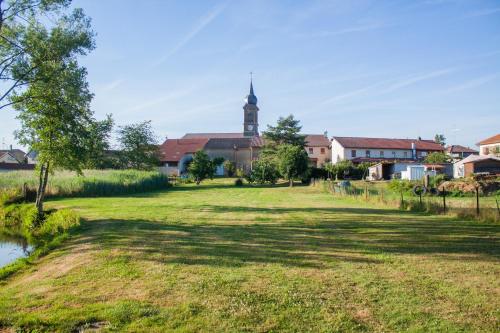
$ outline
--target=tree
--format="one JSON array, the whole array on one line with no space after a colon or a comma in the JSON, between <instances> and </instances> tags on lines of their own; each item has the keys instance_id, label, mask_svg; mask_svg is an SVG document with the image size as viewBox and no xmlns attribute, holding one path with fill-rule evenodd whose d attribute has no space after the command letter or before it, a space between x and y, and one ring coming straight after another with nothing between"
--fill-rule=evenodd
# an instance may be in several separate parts
<instances>
[{"instance_id":1,"label":"tree","mask_svg":"<svg viewBox=\"0 0 500 333\"><path fill-rule=\"evenodd\" d=\"M285 144L298 146L304 148L306 143L305 140L305 136L300 134L301 128L300 121L295 119L293 115L289 115L288 117L280 117L277 122L277 126L272 126L268 125L268 129L263 134L266 140L270 141L269 144L274 147Z\"/></svg>"},{"instance_id":2,"label":"tree","mask_svg":"<svg viewBox=\"0 0 500 333\"><path fill-rule=\"evenodd\" d=\"M343 160L334 164L330 164L326 166L327 172L331 174L332 178L337 179L343 179L353 175L356 173L356 168L353 163L349 160Z\"/></svg>"},{"instance_id":3,"label":"tree","mask_svg":"<svg viewBox=\"0 0 500 333\"><path fill-rule=\"evenodd\" d=\"M308 156L303 147L296 145L287 144L283 144L278 147L277 153L278 169L282 176L289 181L290 186L293 186L293 179L300 177L307 171L308 167L309 160Z\"/></svg>"},{"instance_id":4,"label":"tree","mask_svg":"<svg viewBox=\"0 0 500 333\"><path fill-rule=\"evenodd\" d=\"M158 146L157 139L151 127L151 121L145 121L143 122L119 127L118 134L118 140L121 149L120 158L123 164L127 167L136 169L149 170L159 165Z\"/></svg>"},{"instance_id":5,"label":"tree","mask_svg":"<svg viewBox=\"0 0 500 333\"><path fill-rule=\"evenodd\" d=\"M215 158L211 161L209 157L203 150L199 150L194 154L193 159L188 168L188 172L195 181L198 186L204 179L208 178L212 178L215 174L217 166L221 165L225 160L222 158Z\"/></svg>"},{"instance_id":6,"label":"tree","mask_svg":"<svg viewBox=\"0 0 500 333\"><path fill-rule=\"evenodd\" d=\"M279 173L275 159L271 158L262 157L253 163L252 167L252 171L249 178L253 182L257 182L255 183L263 184L267 183L274 184L276 183L279 177Z\"/></svg>"},{"instance_id":7,"label":"tree","mask_svg":"<svg viewBox=\"0 0 500 333\"><path fill-rule=\"evenodd\" d=\"M446 139L444 135L442 134L436 134L435 137L434 141L439 144L443 146L445 146L446 142Z\"/></svg>"},{"instance_id":8,"label":"tree","mask_svg":"<svg viewBox=\"0 0 500 333\"><path fill-rule=\"evenodd\" d=\"M4 90L0 92L0 109L17 102L16 100L9 100L9 96L20 89L25 89L27 85L36 80L44 79L45 83L49 79L57 80L57 73L50 73L50 77L41 77L38 72L41 64L57 62L69 53L79 52L84 53L90 49L82 42L81 37L86 38L88 42L92 39L78 24L85 23L81 21L68 20L66 16L58 14L60 9L68 7L70 0L12 0L8 1L0 0L0 81ZM61 43L57 43L57 48L54 44L46 45L42 48L37 47L39 40L38 35L47 31L47 27L52 26L52 21L63 21L65 17L67 23L73 23L78 25L65 27L58 32L66 32L61 35L53 33L53 38L61 38ZM45 19L50 12L51 20ZM74 47L79 44L81 49ZM75 10L74 14L82 10ZM68 43L71 39L75 43ZM73 32L68 34L69 29Z\"/></svg>"},{"instance_id":9,"label":"tree","mask_svg":"<svg viewBox=\"0 0 500 333\"><path fill-rule=\"evenodd\" d=\"M56 169L67 169L82 174L82 169L97 150L105 146L103 142L107 140L110 117L102 122L96 122L89 107L93 96L89 91L86 79L86 69L78 66L76 55L85 53L93 47L93 33L90 28L90 22L79 9L70 16L64 17L55 23L50 31L39 25L29 33L31 37L29 42L30 48L34 53L52 52L56 55L51 62L44 61L38 62L39 57L28 57L24 66L37 69L32 72L32 79L23 92L13 93L10 97L14 107L19 113L17 117L21 123L21 129L15 133L20 143L39 153L37 168L39 175L36 203L39 216L43 216L43 205L49 174ZM80 36L78 43L74 38L75 34ZM57 75L57 80L51 79Z\"/></svg>"},{"instance_id":10,"label":"tree","mask_svg":"<svg viewBox=\"0 0 500 333\"><path fill-rule=\"evenodd\" d=\"M425 157L425 162L430 163L446 163L451 162L451 157L445 153L443 152L432 152Z\"/></svg>"}]
</instances>

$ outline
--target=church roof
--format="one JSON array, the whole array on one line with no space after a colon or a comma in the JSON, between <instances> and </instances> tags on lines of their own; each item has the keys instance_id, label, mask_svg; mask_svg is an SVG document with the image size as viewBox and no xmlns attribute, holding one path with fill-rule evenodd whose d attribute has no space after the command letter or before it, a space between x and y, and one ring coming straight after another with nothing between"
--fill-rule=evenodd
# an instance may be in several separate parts
<instances>
[{"instance_id":1,"label":"church roof","mask_svg":"<svg viewBox=\"0 0 500 333\"><path fill-rule=\"evenodd\" d=\"M167 139L160 147L160 161L165 162L176 162L180 161L185 154L195 153L197 151L204 148L209 140L208 138L198 138L196 139Z\"/></svg>"},{"instance_id":2,"label":"church roof","mask_svg":"<svg viewBox=\"0 0 500 333\"><path fill-rule=\"evenodd\" d=\"M253 137L229 138L211 138L205 146L205 149L234 149L234 147L240 149L242 148L259 147L263 146L263 138L257 136Z\"/></svg>"},{"instance_id":3,"label":"church roof","mask_svg":"<svg viewBox=\"0 0 500 333\"><path fill-rule=\"evenodd\" d=\"M181 138L184 139L212 139L231 138L244 138L244 137L243 133L187 133Z\"/></svg>"},{"instance_id":4,"label":"church roof","mask_svg":"<svg viewBox=\"0 0 500 333\"><path fill-rule=\"evenodd\" d=\"M245 101L247 104L256 105L257 103L257 98L254 93L252 80L250 86L250 91L248 96L246 97Z\"/></svg>"}]
</instances>

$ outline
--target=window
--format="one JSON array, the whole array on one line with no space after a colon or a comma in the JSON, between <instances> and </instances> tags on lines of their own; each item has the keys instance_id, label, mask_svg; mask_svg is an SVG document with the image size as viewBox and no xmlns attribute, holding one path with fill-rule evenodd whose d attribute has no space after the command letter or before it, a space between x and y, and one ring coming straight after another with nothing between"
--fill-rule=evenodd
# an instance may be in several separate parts
<instances>
[{"instance_id":1,"label":"window","mask_svg":"<svg viewBox=\"0 0 500 333\"><path fill-rule=\"evenodd\" d=\"M311 147L307 150L309 150L309 154L313 154L313 148Z\"/></svg>"},{"instance_id":2,"label":"window","mask_svg":"<svg viewBox=\"0 0 500 333\"><path fill-rule=\"evenodd\" d=\"M421 152L421 156L425 157L427 154L427 152L423 151Z\"/></svg>"},{"instance_id":3,"label":"window","mask_svg":"<svg viewBox=\"0 0 500 333\"><path fill-rule=\"evenodd\" d=\"M366 157L370 158L371 155L370 150L366 150Z\"/></svg>"},{"instance_id":4,"label":"window","mask_svg":"<svg viewBox=\"0 0 500 333\"><path fill-rule=\"evenodd\" d=\"M407 158L408 157L408 153L406 150L404 153L404 158Z\"/></svg>"},{"instance_id":5,"label":"window","mask_svg":"<svg viewBox=\"0 0 500 333\"><path fill-rule=\"evenodd\" d=\"M352 150L351 152L351 156L354 157L356 157L356 150Z\"/></svg>"},{"instance_id":6,"label":"window","mask_svg":"<svg viewBox=\"0 0 500 333\"><path fill-rule=\"evenodd\" d=\"M396 156L396 152L394 151L392 151L392 155L395 159Z\"/></svg>"},{"instance_id":7,"label":"window","mask_svg":"<svg viewBox=\"0 0 500 333\"><path fill-rule=\"evenodd\" d=\"M380 151L380 157L384 157L384 151Z\"/></svg>"},{"instance_id":8,"label":"window","mask_svg":"<svg viewBox=\"0 0 500 333\"><path fill-rule=\"evenodd\" d=\"M325 148L321 148L321 151L320 149L321 154L325 154Z\"/></svg>"},{"instance_id":9,"label":"window","mask_svg":"<svg viewBox=\"0 0 500 333\"><path fill-rule=\"evenodd\" d=\"M489 153L489 148L488 147L484 147L483 152L484 155L488 155Z\"/></svg>"}]
</instances>

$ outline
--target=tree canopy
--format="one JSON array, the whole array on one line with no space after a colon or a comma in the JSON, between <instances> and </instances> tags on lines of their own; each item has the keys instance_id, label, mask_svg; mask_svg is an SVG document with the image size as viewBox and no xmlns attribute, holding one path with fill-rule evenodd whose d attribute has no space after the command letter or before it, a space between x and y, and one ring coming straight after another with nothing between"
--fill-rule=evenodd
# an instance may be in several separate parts
<instances>
[{"instance_id":1,"label":"tree canopy","mask_svg":"<svg viewBox=\"0 0 500 333\"><path fill-rule=\"evenodd\" d=\"M451 157L445 153L443 152L432 152L425 157L425 162L430 163L446 163L451 161Z\"/></svg>"},{"instance_id":2,"label":"tree canopy","mask_svg":"<svg viewBox=\"0 0 500 333\"><path fill-rule=\"evenodd\" d=\"M145 121L140 123L122 126L118 130L118 139L121 151L120 154L121 163L123 163L124 167L147 170L151 169L159 165L158 146L157 139L152 129L151 121Z\"/></svg>"},{"instance_id":3,"label":"tree canopy","mask_svg":"<svg viewBox=\"0 0 500 333\"><path fill-rule=\"evenodd\" d=\"M447 145L446 144L446 139L444 135L442 134L436 134L434 140L437 143L443 146Z\"/></svg>"},{"instance_id":4,"label":"tree canopy","mask_svg":"<svg viewBox=\"0 0 500 333\"><path fill-rule=\"evenodd\" d=\"M291 186L293 186L293 179L300 177L307 171L308 167L309 159L307 154L305 150L301 147L296 145L287 144L283 144L278 147L277 153L278 167L279 171L284 178L288 180Z\"/></svg>"},{"instance_id":5,"label":"tree canopy","mask_svg":"<svg viewBox=\"0 0 500 333\"><path fill-rule=\"evenodd\" d=\"M269 143L269 144L274 146L286 144L298 146L304 148L306 143L304 135L300 134L301 128L299 120L295 119L293 115L290 115L286 117L280 117L277 122L277 125L275 126L268 125L267 131L263 132L264 137Z\"/></svg>"},{"instance_id":6,"label":"tree canopy","mask_svg":"<svg viewBox=\"0 0 500 333\"><path fill-rule=\"evenodd\" d=\"M212 178L215 174L217 166L221 165L225 160L222 158L214 158L212 161L209 157L203 150L199 150L194 154L193 159L188 168L189 175L193 178L198 186L204 179L208 178Z\"/></svg>"},{"instance_id":7,"label":"tree canopy","mask_svg":"<svg viewBox=\"0 0 500 333\"><path fill-rule=\"evenodd\" d=\"M44 68L65 59L70 59L77 55L83 55L94 48L94 35L90 28L90 21L83 13L82 9L74 9L70 14L64 14L60 11L69 5L70 0L16 0L4 1L0 0L0 80L3 84L4 90L0 92L0 109L20 101L16 99L8 99L15 92L24 91L29 84L37 80L49 81L58 79L58 71L49 72ZM49 12L52 16L49 22L45 17Z\"/></svg>"}]
</instances>

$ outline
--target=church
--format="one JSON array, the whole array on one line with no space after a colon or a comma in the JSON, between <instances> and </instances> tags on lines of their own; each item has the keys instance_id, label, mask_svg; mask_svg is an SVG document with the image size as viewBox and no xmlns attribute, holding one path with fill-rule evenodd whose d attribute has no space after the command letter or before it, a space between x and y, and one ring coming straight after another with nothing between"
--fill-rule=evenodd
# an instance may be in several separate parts
<instances>
[{"instance_id":1,"label":"church","mask_svg":"<svg viewBox=\"0 0 500 333\"><path fill-rule=\"evenodd\" d=\"M187 166L193 158L193 154L199 150L203 150L208 154L210 158L221 157L234 163L238 169L248 172L252 169L252 162L257 159L263 146L263 140L259 133L259 124L258 120L259 110L257 103L258 100L254 92L253 83L251 79L249 93L245 99L245 103L243 107L243 131L239 133L188 133L179 139L167 139L160 147L160 160L162 164L162 171L170 175L180 176L187 173ZM224 175L224 170L222 165L217 171L217 175Z\"/></svg>"}]
</instances>

